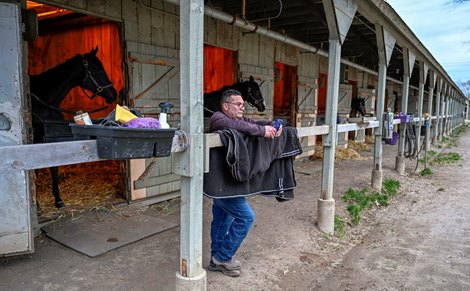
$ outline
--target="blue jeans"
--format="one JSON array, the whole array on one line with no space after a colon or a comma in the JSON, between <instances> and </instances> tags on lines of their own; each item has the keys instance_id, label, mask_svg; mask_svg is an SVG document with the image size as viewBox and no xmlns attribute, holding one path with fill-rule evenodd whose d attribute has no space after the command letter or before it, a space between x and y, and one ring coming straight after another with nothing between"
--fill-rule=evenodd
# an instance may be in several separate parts
<instances>
[{"instance_id":1,"label":"blue jeans","mask_svg":"<svg viewBox=\"0 0 470 291\"><path fill-rule=\"evenodd\" d=\"M212 209L213 219L211 225L211 256L218 260L223 262L231 260L247 235L255 219L255 215L254 212L248 203L245 197L234 197L236 198L213 199L213 205Z\"/></svg>"}]
</instances>

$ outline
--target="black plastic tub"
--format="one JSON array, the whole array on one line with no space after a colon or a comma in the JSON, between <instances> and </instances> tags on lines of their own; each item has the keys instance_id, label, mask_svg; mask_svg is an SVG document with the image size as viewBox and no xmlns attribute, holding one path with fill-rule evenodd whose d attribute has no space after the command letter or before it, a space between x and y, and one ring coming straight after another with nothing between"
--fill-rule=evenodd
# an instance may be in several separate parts
<instances>
[{"instance_id":1,"label":"black plastic tub","mask_svg":"<svg viewBox=\"0 0 470 291\"><path fill-rule=\"evenodd\" d=\"M131 159L169 156L171 152L172 141L175 134L176 129L172 128L168 129L146 129L132 128L113 126L89 125L81 125L70 123L70 126L75 139L79 140L88 139L96 139L97 143L98 157L106 159L112 159L116 160Z\"/></svg>"}]
</instances>

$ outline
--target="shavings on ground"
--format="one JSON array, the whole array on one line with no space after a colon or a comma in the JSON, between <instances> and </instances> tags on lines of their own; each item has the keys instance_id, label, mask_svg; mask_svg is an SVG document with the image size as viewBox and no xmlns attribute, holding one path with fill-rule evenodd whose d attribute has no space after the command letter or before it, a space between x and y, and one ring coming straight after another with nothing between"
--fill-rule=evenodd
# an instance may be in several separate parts
<instances>
[{"instance_id":1,"label":"shavings on ground","mask_svg":"<svg viewBox=\"0 0 470 291\"><path fill-rule=\"evenodd\" d=\"M175 198L170 200L164 201L151 205L150 208L156 211L159 215L166 216L170 215L174 213L179 209L180 205L180 198Z\"/></svg>"},{"instance_id":2,"label":"shavings on ground","mask_svg":"<svg viewBox=\"0 0 470 291\"><path fill-rule=\"evenodd\" d=\"M66 206L65 209L57 209L54 205L54 198L52 194L52 184L49 169L42 169L37 171L36 176L36 197L40 210L40 219L44 220L57 218L64 215L74 217L80 214L94 209L124 201L122 197L123 193L122 178L119 161L104 161L98 162L86 163L59 167L59 186L61 198Z\"/></svg>"}]
</instances>

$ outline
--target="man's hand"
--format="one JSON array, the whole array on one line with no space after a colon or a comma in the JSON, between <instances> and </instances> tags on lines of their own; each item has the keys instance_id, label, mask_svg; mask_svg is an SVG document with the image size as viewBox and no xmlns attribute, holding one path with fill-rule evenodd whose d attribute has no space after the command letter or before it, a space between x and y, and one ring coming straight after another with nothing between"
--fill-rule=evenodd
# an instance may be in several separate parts
<instances>
[{"instance_id":1,"label":"man's hand","mask_svg":"<svg viewBox=\"0 0 470 291\"><path fill-rule=\"evenodd\" d=\"M265 136L263 137L268 138L274 138L276 135L276 129L274 127L270 125L263 126L265 127ZM279 133L281 129L282 128L280 128Z\"/></svg>"},{"instance_id":2,"label":"man's hand","mask_svg":"<svg viewBox=\"0 0 470 291\"><path fill-rule=\"evenodd\" d=\"M277 137L279 137L281 135L283 127L282 126L281 124L275 135Z\"/></svg>"}]
</instances>

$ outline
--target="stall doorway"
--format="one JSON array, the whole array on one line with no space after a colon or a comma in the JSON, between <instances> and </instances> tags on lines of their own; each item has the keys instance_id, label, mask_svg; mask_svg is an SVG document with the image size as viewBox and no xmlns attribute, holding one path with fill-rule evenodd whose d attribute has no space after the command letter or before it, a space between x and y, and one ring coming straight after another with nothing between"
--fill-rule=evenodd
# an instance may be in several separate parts
<instances>
[{"instance_id":1,"label":"stall doorway","mask_svg":"<svg viewBox=\"0 0 470 291\"><path fill-rule=\"evenodd\" d=\"M38 18L38 36L33 40L28 42L28 75L37 75L62 63L78 54L84 54L89 52L93 49L98 48L96 55L102 63L107 75L117 92L122 94L124 86L124 80L122 62L121 23L83 14L69 10L27 0L27 9L36 11ZM76 213L106 205L124 202L129 198L126 188L126 173L124 161L103 161L101 162L85 163L59 167L59 187L61 197L65 204L67 213ZM89 98L94 92L86 92L77 87L72 89L59 105L65 120L72 122L76 111L90 112L91 118L96 120L105 117L115 108L115 104L123 102L119 99L113 104L107 104L102 97ZM51 187L52 183L49 169L41 169L36 172L34 199L38 202L40 208L39 217L40 222L55 218L63 213L54 207L54 201Z\"/></svg>"},{"instance_id":2,"label":"stall doorway","mask_svg":"<svg viewBox=\"0 0 470 291\"><path fill-rule=\"evenodd\" d=\"M296 125L295 118L297 111L297 67L275 62L274 91L274 96L273 115L275 119L283 119L283 125L295 127Z\"/></svg>"},{"instance_id":3,"label":"stall doorway","mask_svg":"<svg viewBox=\"0 0 470 291\"><path fill-rule=\"evenodd\" d=\"M204 93L212 92L221 89L222 87L234 84L237 80L237 52L235 51L209 45L204 45Z\"/></svg>"}]
</instances>

